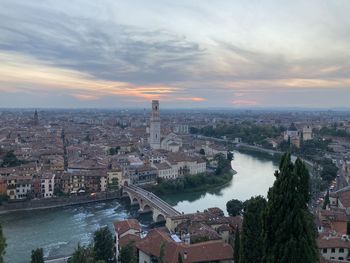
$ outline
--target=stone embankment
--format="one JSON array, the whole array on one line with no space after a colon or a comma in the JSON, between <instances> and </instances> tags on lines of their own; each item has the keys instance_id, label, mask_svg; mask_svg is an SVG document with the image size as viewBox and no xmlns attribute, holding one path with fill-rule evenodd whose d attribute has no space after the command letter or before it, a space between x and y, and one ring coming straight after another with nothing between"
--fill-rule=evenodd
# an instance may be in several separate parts
<instances>
[{"instance_id":1,"label":"stone embankment","mask_svg":"<svg viewBox=\"0 0 350 263\"><path fill-rule=\"evenodd\" d=\"M35 210L69 206L82 204L110 200L116 199L120 198L120 191L109 191L107 192L98 192L93 194L75 195L68 196L47 198L22 201L12 201L4 203L0 206L0 214L16 211Z\"/></svg>"}]
</instances>

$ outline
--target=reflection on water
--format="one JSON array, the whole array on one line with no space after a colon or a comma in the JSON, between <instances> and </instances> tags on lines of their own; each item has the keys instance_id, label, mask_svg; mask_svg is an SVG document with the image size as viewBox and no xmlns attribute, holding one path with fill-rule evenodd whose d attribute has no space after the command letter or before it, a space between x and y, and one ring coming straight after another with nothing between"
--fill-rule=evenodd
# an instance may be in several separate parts
<instances>
[{"instance_id":1,"label":"reflection on water","mask_svg":"<svg viewBox=\"0 0 350 263\"><path fill-rule=\"evenodd\" d=\"M137 216L137 208L132 208L125 203L121 203L117 201L108 201L110 202L95 203L63 208L33 211L16 212L10 214L0 215L8 245L6 249L5 262L16 263L22 263L30 261L31 250L40 247L44 249L45 256L55 257L70 255L79 242L83 245L87 244L91 241L93 233L102 226L108 225L112 230L112 222L115 221ZM220 189L216 189L206 192L187 193L168 196L163 196L164 200L173 205L177 210L187 212L193 212L207 208L216 206L226 211L226 202L233 198L245 200L254 195L266 195L268 188L273 184L274 178L274 170L278 168L272 161L268 161L245 154L235 152L232 166L237 172L232 181L224 187ZM152 219L151 215L143 215L139 217L143 226L148 225Z\"/></svg>"},{"instance_id":2,"label":"reflection on water","mask_svg":"<svg viewBox=\"0 0 350 263\"><path fill-rule=\"evenodd\" d=\"M261 195L266 196L268 190L272 185L274 181L274 172L278 167L273 161L234 151L234 159L231 164L233 169L237 171L230 183L221 188L206 192L197 192L191 193L170 195L162 196L163 199L174 206L179 211L189 213L204 210L205 208L217 206L226 212L226 202L232 199L238 199L243 201L248 199L252 196Z\"/></svg>"}]
</instances>

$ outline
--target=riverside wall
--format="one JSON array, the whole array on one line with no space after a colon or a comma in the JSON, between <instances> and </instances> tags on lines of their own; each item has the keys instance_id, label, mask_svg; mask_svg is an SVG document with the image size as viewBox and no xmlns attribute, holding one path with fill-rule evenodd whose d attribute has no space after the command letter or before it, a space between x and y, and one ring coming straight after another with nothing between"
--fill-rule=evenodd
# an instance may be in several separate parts
<instances>
[{"instance_id":1,"label":"riverside wall","mask_svg":"<svg viewBox=\"0 0 350 263\"><path fill-rule=\"evenodd\" d=\"M117 199L121 197L120 191L109 191L107 192L99 192L94 195L87 194L81 195L76 195L57 197L46 198L29 200L21 201L11 201L3 203L0 207L0 214L15 211L33 210L40 209L44 209L82 204L96 202Z\"/></svg>"}]
</instances>

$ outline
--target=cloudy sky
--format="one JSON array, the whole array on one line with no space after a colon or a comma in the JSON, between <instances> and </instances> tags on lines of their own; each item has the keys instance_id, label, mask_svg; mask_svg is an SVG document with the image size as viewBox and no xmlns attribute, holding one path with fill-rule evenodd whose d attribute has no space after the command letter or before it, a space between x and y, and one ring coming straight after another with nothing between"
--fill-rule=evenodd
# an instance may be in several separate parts
<instances>
[{"instance_id":1,"label":"cloudy sky","mask_svg":"<svg viewBox=\"0 0 350 263\"><path fill-rule=\"evenodd\" d=\"M51 0L0 0L0 107L144 107L149 105L151 99L161 99L162 107L350 107L350 0L269 1L225 0L168 0L89 0Z\"/></svg>"}]
</instances>

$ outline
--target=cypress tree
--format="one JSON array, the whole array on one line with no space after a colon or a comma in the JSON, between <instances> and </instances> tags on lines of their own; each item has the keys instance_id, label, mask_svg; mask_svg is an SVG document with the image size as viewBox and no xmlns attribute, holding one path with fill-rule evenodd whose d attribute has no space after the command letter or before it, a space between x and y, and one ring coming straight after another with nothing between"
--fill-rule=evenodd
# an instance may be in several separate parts
<instances>
[{"instance_id":1,"label":"cypress tree","mask_svg":"<svg viewBox=\"0 0 350 263\"><path fill-rule=\"evenodd\" d=\"M307 205L310 199L309 180L309 173L304 163L298 158L294 165L291 161L290 154L286 154L282 157L279 169L275 174L276 179L272 188L270 188L268 195L268 203L264 218L264 257L263 262L268 263L296 263L303 262L314 263L318 262L318 251L316 242L317 232L313 222L313 216L309 211Z\"/></svg>"},{"instance_id":2,"label":"cypress tree","mask_svg":"<svg viewBox=\"0 0 350 263\"><path fill-rule=\"evenodd\" d=\"M350 221L348 221L347 224L347 235L350 235Z\"/></svg>"},{"instance_id":3,"label":"cypress tree","mask_svg":"<svg viewBox=\"0 0 350 263\"><path fill-rule=\"evenodd\" d=\"M0 263L4 263L3 255L5 254L6 242L6 240L3 234L1 223L0 224Z\"/></svg>"},{"instance_id":4,"label":"cypress tree","mask_svg":"<svg viewBox=\"0 0 350 263\"><path fill-rule=\"evenodd\" d=\"M114 241L113 236L111 232L108 228L109 227L104 227L97 230L94 234L94 245L93 249L95 258L95 260L103 260L107 263L112 262L114 259Z\"/></svg>"},{"instance_id":5,"label":"cypress tree","mask_svg":"<svg viewBox=\"0 0 350 263\"><path fill-rule=\"evenodd\" d=\"M328 207L326 206L330 204L329 194L329 191L328 189L323 203L323 207L321 208L325 209Z\"/></svg>"},{"instance_id":6,"label":"cypress tree","mask_svg":"<svg viewBox=\"0 0 350 263\"><path fill-rule=\"evenodd\" d=\"M43 253L43 249L41 248L37 248L36 250L32 250L31 259L31 263L44 263Z\"/></svg>"},{"instance_id":7,"label":"cypress tree","mask_svg":"<svg viewBox=\"0 0 350 263\"><path fill-rule=\"evenodd\" d=\"M234 249L234 261L235 263L239 263L240 261L240 232L238 228L237 228L235 232Z\"/></svg>"},{"instance_id":8,"label":"cypress tree","mask_svg":"<svg viewBox=\"0 0 350 263\"><path fill-rule=\"evenodd\" d=\"M263 231L262 233L263 225L263 215L266 208L267 202L262 196L253 197L247 201L246 206L242 228L241 238L240 257L240 263L249 263L262 262L264 247L263 242Z\"/></svg>"}]
</instances>

